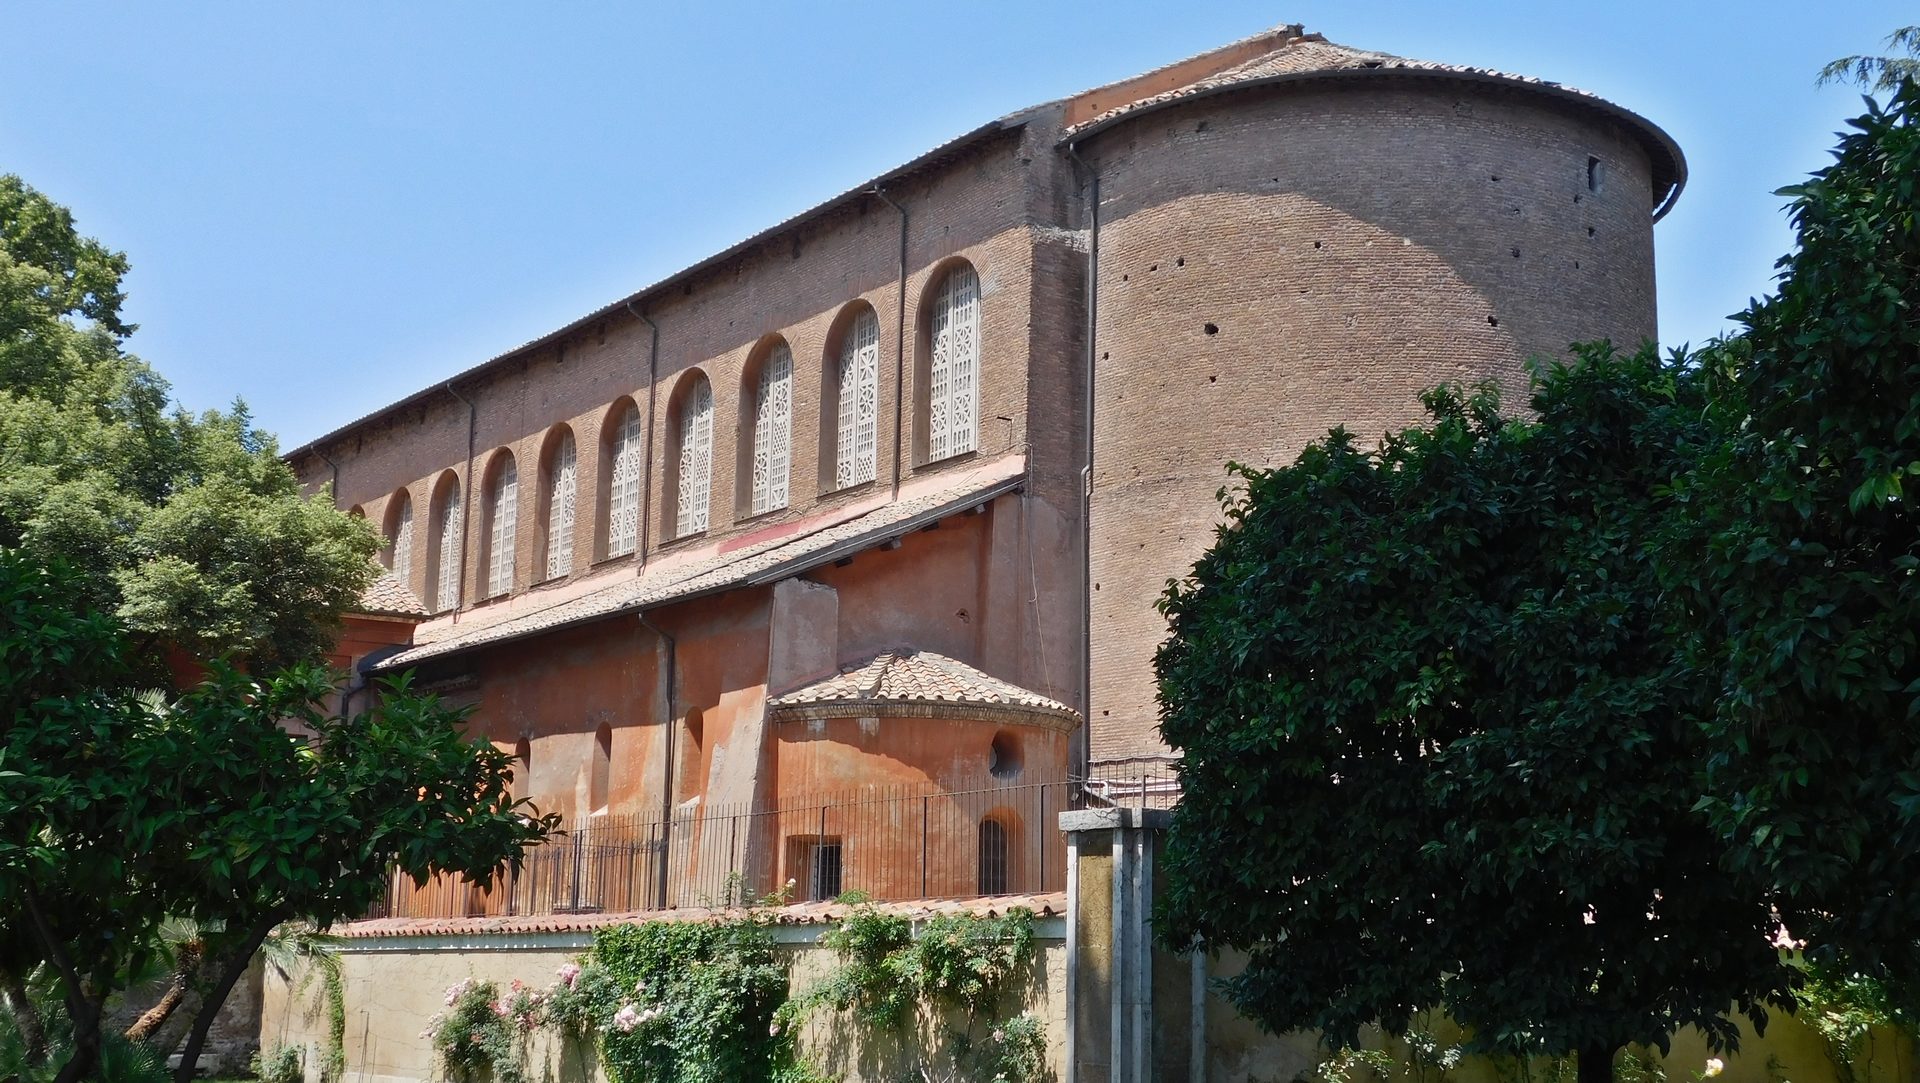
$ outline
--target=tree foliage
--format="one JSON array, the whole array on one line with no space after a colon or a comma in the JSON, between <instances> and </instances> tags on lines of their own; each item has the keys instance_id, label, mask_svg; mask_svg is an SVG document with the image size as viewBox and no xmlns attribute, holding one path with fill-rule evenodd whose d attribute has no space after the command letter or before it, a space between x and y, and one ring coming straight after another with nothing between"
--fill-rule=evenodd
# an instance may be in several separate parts
<instances>
[{"instance_id":1,"label":"tree foliage","mask_svg":"<svg viewBox=\"0 0 1920 1083\"><path fill-rule=\"evenodd\" d=\"M234 651L263 669L316 658L327 647L339 615L367 585L378 540L368 525L335 511L326 494L304 499L271 438L254 427L243 405L195 416L170 407L167 381L123 349L123 337L133 330L119 318L126 258L78 235L69 213L12 176L0 176L0 545L19 549L46 563L58 560L77 570L73 586L92 607L117 614L151 645L177 645L203 658Z\"/></svg>"},{"instance_id":2,"label":"tree foliage","mask_svg":"<svg viewBox=\"0 0 1920 1083\"><path fill-rule=\"evenodd\" d=\"M1501 416L1494 393L1430 392L1431 424L1390 437L1374 452L1338 430L1283 470L1246 471L1215 546L1164 601L1173 631L1159 658L1166 739L1182 752L1183 799L1171 835L1163 936L1248 950L1251 963L1228 987L1241 1010L1278 1031L1312 1026L1348 1046L1370 1022L1403 1034L1419 1010L1442 1006L1487 1047L1515 1053L1573 1052L1605 1062L1624 1043L1663 1043L1676 1026L1698 1025L1717 1046L1737 1041L1725 1009L1736 1002L1764 1027L1766 1003L1785 1001L1793 977L1769 942L1775 924L1762 891L1720 871L1721 842L1696 813L1695 731L1711 697L1689 676L1643 544L1670 503L1652 495L1702 444L1702 377L1676 362L1596 348L1540 374L1529 420Z\"/></svg>"},{"instance_id":3,"label":"tree foliage","mask_svg":"<svg viewBox=\"0 0 1920 1083\"><path fill-rule=\"evenodd\" d=\"M76 1043L67 1078L83 1078L98 1050L100 1007L157 949L161 924L170 917L192 917L206 933L209 990L184 1055L187 1077L213 1014L263 938L280 923L302 918L320 925L366 913L396 867L422 881L435 872L458 872L482 884L553 829L553 821L529 817L511 796L512 757L462 735L462 713L396 682L367 712L333 717L318 707L335 693L328 673L305 665L259 680L217 664L209 680L172 701L125 689L125 642L116 620L85 609L69 575L44 570L20 554L0 549L0 719L0 892L24 912L0 916L0 940L25 939L60 977Z\"/></svg>"},{"instance_id":4,"label":"tree foliage","mask_svg":"<svg viewBox=\"0 0 1920 1083\"><path fill-rule=\"evenodd\" d=\"M1902 82L1920 80L1920 26L1907 26L1896 30L1886 38L1885 47L1906 55L1855 55L1836 59L1822 68L1817 81L1822 85L1837 82L1853 82L1876 92L1896 91Z\"/></svg>"},{"instance_id":5,"label":"tree foliage","mask_svg":"<svg viewBox=\"0 0 1920 1083\"><path fill-rule=\"evenodd\" d=\"M1242 1010L1275 1029L1316 1027L1344 1046L1369 1022L1403 1033L1415 1011L1442 1006L1491 1049L1580 1053L1582 1078L1602 1078L1613 1050L1695 1025L1719 1048L1734 1044L1729 1005L1763 1024L1768 1006L1791 1007L1799 978L1775 949L1782 922L1821 953L1875 973L1914 975L1920 911L1920 538L1904 486L1920 469L1920 142L1913 123L1920 93L1908 82L1851 124L1830 167L1790 190L1798 247L1780 262L1779 291L1742 314L1745 333L1691 357L1619 356L1600 346L1537 374L1528 416L1503 416L1492 393L1438 389L1425 399L1432 419L1367 451L1339 430L1278 471L1241 470L1216 545L1162 601L1173 631L1158 658L1165 738L1181 753L1185 796L1170 837L1162 938L1247 950L1251 965L1227 987Z\"/></svg>"},{"instance_id":6,"label":"tree foliage","mask_svg":"<svg viewBox=\"0 0 1920 1083\"><path fill-rule=\"evenodd\" d=\"M1746 330L1709 360L1727 372L1725 437L1677 484L1693 534L1676 526L1662 556L1700 640L1699 665L1720 693L1702 808L1733 841L1733 863L1780 886L1779 904L1795 934L1868 967L1912 979L1920 969L1920 686L1920 529L1907 481L1920 473L1920 125L1920 88L1910 81L1849 125L1828 168L1787 190L1798 246L1779 262L1779 290L1738 317Z\"/></svg>"}]
</instances>

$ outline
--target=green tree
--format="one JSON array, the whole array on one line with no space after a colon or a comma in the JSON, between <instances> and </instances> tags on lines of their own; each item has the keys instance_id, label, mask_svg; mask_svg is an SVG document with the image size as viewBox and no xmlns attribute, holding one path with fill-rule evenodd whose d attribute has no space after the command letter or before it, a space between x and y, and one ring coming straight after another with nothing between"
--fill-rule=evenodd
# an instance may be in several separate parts
<instances>
[{"instance_id":1,"label":"green tree","mask_svg":"<svg viewBox=\"0 0 1920 1083\"><path fill-rule=\"evenodd\" d=\"M1630 1043L1663 1045L1680 1026L1697 1026L1717 1049L1737 1044L1729 1004L1764 1028L1768 1004L1789 1004L1794 976L1771 943L1776 926L1763 885L1722 873L1724 842L1696 812L1699 726L1712 692L1691 679L1645 544L1672 509L1661 488L1711 436L1704 399L1714 376L1647 351L1624 358L1602 346L1538 375L1529 418L1504 417L1491 390L1468 397L1442 388L1425 398L1433 420L1366 451L1338 430L1282 470L1245 470L1215 545L1162 602L1173 632L1158 656L1165 738L1182 753L1183 796L1168 843L1168 888L1157 920L1164 941L1248 951L1250 965L1226 987L1240 1010L1276 1031L1317 1027L1335 1047L1353 1047L1370 1022L1402 1035L1422 1009L1443 1008L1490 1051L1578 1055L1582 1081L1609 1080L1615 1051Z\"/></svg>"},{"instance_id":2,"label":"green tree","mask_svg":"<svg viewBox=\"0 0 1920 1083\"><path fill-rule=\"evenodd\" d=\"M1852 82L1867 87L1872 93L1896 90L1902 81L1920 80L1920 26L1907 26L1895 30L1886 40L1886 47L1906 55L1873 56L1857 55L1840 58L1822 68L1818 80L1820 85L1838 82Z\"/></svg>"},{"instance_id":3,"label":"green tree","mask_svg":"<svg viewBox=\"0 0 1920 1083\"><path fill-rule=\"evenodd\" d=\"M1737 317L1746 330L1709 361L1728 374L1725 438L1675 483L1698 530L1674 523L1661 558L1700 638L1698 666L1719 692L1702 808L1737 845L1729 854L1741 871L1775 881L1786 924L1815 953L1842 957L1868 973L1911 980L1920 970L1920 671L1920 525L1907 485L1920 468L1920 87L1909 81L1849 125L1828 168L1788 190L1798 245L1779 262L1778 291Z\"/></svg>"},{"instance_id":4,"label":"green tree","mask_svg":"<svg viewBox=\"0 0 1920 1083\"><path fill-rule=\"evenodd\" d=\"M21 901L25 930L59 978L74 1046L57 1079L86 1079L100 1053L100 1011L107 997L151 961L168 917L192 917L203 931L205 988L176 1078L190 1080L213 1017L265 936L280 923L303 919L320 926L365 913L395 867L421 881L437 872L456 872L484 885L555 828L552 818L533 818L511 797L512 757L462 735L462 713L397 682L366 713L336 718L317 707L334 693L329 675L312 666L295 666L270 679L254 679L217 664L209 680L170 703L124 690L124 639L115 620L79 607L69 577L43 570L19 554L0 550L0 719L0 769L10 772L0 790L0 894Z\"/></svg>"},{"instance_id":5,"label":"green tree","mask_svg":"<svg viewBox=\"0 0 1920 1083\"><path fill-rule=\"evenodd\" d=\"M0 176L0 545L21 549L44 563L61 561L78 571L74 586L92 607L118 614L154 659L162 646L177 646L203 658L233 651L261 671L317 657L330 642L340 612L352 604L371 579L378 538L367 524L335 511L327 493L304 499L270 436L254 428L244 406L194 416L170 407L167 382L122 347L132 328L119 318L126 258L78 235L69 213L12 176Z\"/></svg>"}]
</instances>

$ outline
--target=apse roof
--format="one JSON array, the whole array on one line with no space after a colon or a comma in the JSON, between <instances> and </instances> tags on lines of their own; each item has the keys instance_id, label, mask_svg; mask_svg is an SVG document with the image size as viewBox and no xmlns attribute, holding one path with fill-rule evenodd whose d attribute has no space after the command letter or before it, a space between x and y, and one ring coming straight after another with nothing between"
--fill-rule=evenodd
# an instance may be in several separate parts
<instances>
[{"instance_id":1,"label":"apse roof","mask_svg":"<svg viewBox=\"0 0 1920 1083\"><path fill-rule=\"evenodd\" d=\"M985 708L995 712L1037 715L1063 723L1077 723L1078 713L1063 703L992 676L952 658L925 650L900 649L886 651L823 679L771 699L767 702L775 717L900 715L904 713L923 713L926 708Z\"/></svg>"},{"instance_id":2,"label":"apse roof","mask_svg":"<svg viewBox=\"0 0 1920 1083\"><path fill-rule=\"evenodd\" d=\"M1458 79L1509 85L1550 95L1570 104L1598 112L1629 127L1648 153L1653 168L1655 217L1663 215L1677 197L1686 180L1686 163L1676 143L1654 123L1597 95L1548 80L1485 68L1415 59L1328 42L1319 34L1300 33L1281 36L1269 51L1171 89L1116 106L1066 130L1061 142L1076 143L1123 121L1154 110L1226 92L1287 83L1343 79L1414 78L1422 77Z\"/></svg>"},{"instance_id":3,"label":"apse roof","mask_svg":"<svg viewBox=\"0 0 1920 1083\"><path fill-rule=\"evenodd\" d=\"M350 612L367 615L404 617L425 620L430 614L410 589L388 570L381 568L378 577L362 594L358 603Z\"/></svg>"}]
</instances>

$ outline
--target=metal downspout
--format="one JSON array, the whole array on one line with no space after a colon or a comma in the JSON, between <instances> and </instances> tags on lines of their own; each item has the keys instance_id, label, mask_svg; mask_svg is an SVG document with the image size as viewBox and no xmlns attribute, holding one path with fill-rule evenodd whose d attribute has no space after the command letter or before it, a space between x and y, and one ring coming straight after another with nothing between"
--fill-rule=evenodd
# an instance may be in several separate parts
<instances>
[{"instance_id":1,"label":"metal downspout","mask_svg":"<svg viewBox=\"0 0 1920 1083\"><path fill-rule=\"evenodd\" d=\"M477 409L474 403L458 393L450 380L445 385L445 390L453 397L467 406L469 414L465 476L462 480L461 501L469 506L462 508L459 562L455 597L452 608L451 622L458 624L465 595L468 543L471 515L468 510L472 505L475 481L473 474L477 419ZM443 552L440 560L446 560Z\"/></svg>"},{"instance_id":2,"label":"metal downspout","mask_svg":"<svg viewBox=\"0 0 1920 1083\"><path fill-rule=\"evenodd\" d=\"M1087 249L1085 319L1085 378L1083 412L1083 429L1086 442L1085 462L1082 473L1083 595L1082 675L1083 679L1083 708L1088 725L1075 733L1070 751L1073 772L1084 778L1090 769L1090 730L1093 713L1091 679L1092 593L1092 559L1091 500L1093 492L1097 309L1098 293L1100 213L1100 178L1098 172L1078 154L1077 143L1068 143L1066 154L1088 177L1089 236Z\"/></svg>"},{"instance_id":3,"label":"metal downspout","mask_svg":"<svg viewBox=\"0 0 1920 1083\"><path fill-rule=\"evenodd\" d=\"M656 634L666 646L666 661L664 679L666 710L662 720L665 730L665 750L661 804L662 837L657 870L657 909L668 909L668 876L671 847L671 817L673 806L673 779L677 725L676 702L677 644L675 638L650 620L643 610L639 615L639 623Z\"/></svg>"},{"instance_id":4,"label":"metal downspout","mask_svg":"<svg viewBox=\"0 0 1920 1083\"><path fill-rule=\"evenodd\" d=\"M905 208L888 197L882 188L875 186L870 193L897 211L900 217L897 287L895 403L895 421L891 499L898 501L900 493L903 467L904 415L904 394L905 311L906 305L909 237L908 233L909 217Z\"/></svg>"},{"instance_id":5,"label":"metal downspout","mask_svg":"<svg viewBox=\"0 0 1920 1083\"><path fill-rule=\"evenodd\" d=\"M628 312L647 325L651 331L648 367L648 401L646 445L644 454L643 491L638 551L638 559L643 568L649 558L651 515L651 499L653 486L657 391L658 374L657 370L659 331L657 324L642 311L635 308L629 300L625 305Z\"/></svg>"},{"instance_id":6,"label":"metal downspout","mask_svg":"<svg viewBox=\"0 0 1920 1083\"><path fill-rule=\"evenodd\" d=\"M338 464L315 446L312 453L330 467L331 473L330 492L337 511L339 495L338 496L340 470Z\"/></svg>"}]
</instances>

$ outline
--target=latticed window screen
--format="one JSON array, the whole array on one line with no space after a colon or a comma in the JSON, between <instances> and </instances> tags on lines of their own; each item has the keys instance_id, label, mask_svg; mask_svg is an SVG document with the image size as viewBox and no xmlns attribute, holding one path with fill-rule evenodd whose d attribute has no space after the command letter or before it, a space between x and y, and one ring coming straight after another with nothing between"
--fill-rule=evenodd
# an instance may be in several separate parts
<instances>
[{"instance_id":1,"label":"latticed window screen","mask_svg":"<svg viewBox=\"0 0 1920 1083\"><path fill-rule=\"evenodd\" d=\"M931 363L929 377L928 460L933 461L974 450L977 443L979 353L979 283L972 267L960 266L949 272L935 296L930 324Z\"/></svg>"},{"instance_id":2,"label":"latticed window screen","mask_svg":"<svg viewBox=\"0 0 1920 1083\"><path fill-rule=\"evenodd\" d=\"M842 488L872 480L877 472L877 400L879 349L879 323L871 310L860 312L848 329L842 343L838 369L838 436L835 463L835 487Z\"/></svg>"},{"instance_id":3,"label":"latticed window screen","mask_svg":"<svg viewBox=\"0 0 1920 1083\"><path fill-rule=\"evenodd\" d=\"M789 501L792 415L792 360L790 348L782 341L770 351L761 368L755 403L751 499L751 513L758 514L786 507Z\"/></svg>"},{"instance_id":4,"label":"latticed window screen","mask_svg":"<svg viewBox=\"0 0 1920 1083\"><path fill-rule=\"evenodd\" d=\"M707 530L709 525L709 495L711 477L713 397L710 384L700 376L683 403L679 420L680 458L678 479L676 536L685 536Z\"/></svg>"},{"instance_id":5,"label":"latticed window screen","mask_svg":"<svg viewBox=\"0 0 1920 1083\"><path fill-rule=\"evenodd\" d=\"M443 501L438 529L437 547L438 553L436 611L446 611L456 608L459 602L462 507L460 484L455 481L449 483Z\"/></svg>"},{"instance_id":6,"label":"latticed window screen","mask_svg":"<svg viewBox=\"0 0 1920 1083\"><path fill-rule=\"evenodd\" d=\"M978 831L978 890L981 895L1002 895L1008 893L1008 840L1006 826L993 819L981 820Z\"/></svg>"},{"instance_id":7,"label":"latticed window screen","mask_svg":"<svg viewBox=\"0 0 1920 1083\"><path fill-rule=\"evenodd\" d=\"M509 456L501 464L494 476L489 501L490 530L489 535L488 584L487 597L494 597L508 593L513 583L517 518L517 467Z\"/></svg>"},{"instance_id":8,"label":"latticed window screen","mask_svg":"<svg viewBox=\"0 0 1920 1083\"><path fill-rule=\"evenodd\" d=\"M395 518L395 530L390 561L390 568L396 578L411 589L411 562L413 543L413 512L410 496L402 494Z\"/></svg>"},{"instance_id":9,"label":"latticed window screen","mask_svg":"<svg viewBox=\"0 0 1920 1083\"><path fill-rule=\"evenodd\" d=\"M550 579L568 574L572 568L574 527L577 513L577 455L575 442L570 431L563 430L549 465L548 490L549 516L547 530L546 576Z\"/></svg>"},{"instance_id":10,"label":"latticed window screen","mask_svg":"<svg viewBox=\"0 0 1920 1083\"><path fill-rule=\"evenodd\" d=\"M643 449L640 417L636 407L627 406L615 431L612 446L612 467L609 485L607 552L609 557L633 553L637 543Z\"/></svg>"}]
</instances>

